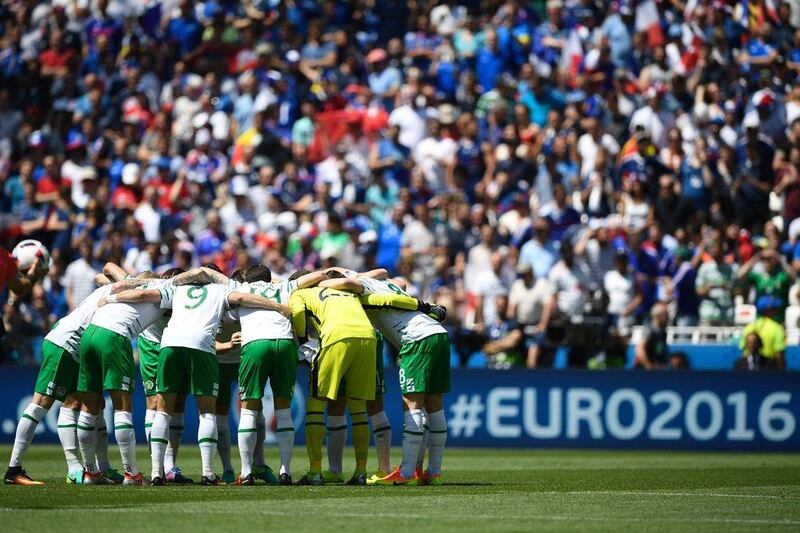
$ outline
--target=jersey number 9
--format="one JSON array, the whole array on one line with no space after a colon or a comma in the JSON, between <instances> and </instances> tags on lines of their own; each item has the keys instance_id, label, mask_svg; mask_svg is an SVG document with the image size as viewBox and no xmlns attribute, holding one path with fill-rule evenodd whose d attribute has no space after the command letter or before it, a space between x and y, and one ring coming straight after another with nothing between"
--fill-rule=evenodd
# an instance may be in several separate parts
<instances>
[{"instance_id":1,"label":"jersey number 9","mask_svg":"<svg viewBox=\"0 0 800 533\"><path fill-rule=\"evenodd\" d=\"M195 309L201 305L205 300L208 294L208 289L204 286L196 286L188 289L187 296L193 303L186 304L184 307L187 309Z\"/></svg>"}]
</instances>

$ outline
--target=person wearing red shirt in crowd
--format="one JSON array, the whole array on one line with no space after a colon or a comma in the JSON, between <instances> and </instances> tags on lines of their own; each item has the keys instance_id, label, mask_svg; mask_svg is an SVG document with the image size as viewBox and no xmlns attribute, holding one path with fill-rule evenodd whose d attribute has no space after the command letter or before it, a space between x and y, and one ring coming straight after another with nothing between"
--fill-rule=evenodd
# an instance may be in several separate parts
<instances>
[{"instance_id":1,"label":"person wearing red shirt in crowd","mask_svg":"<svg viewBox=\"0 0 800 533\"><path fill-rule=\"evenodd\" d=\"M50 38L50 42L51 46L39 55L39 60L41 64L41 72L44 76L60 78L69 73L70 69L70 64L75 55L75 50L66 46L62 29L55 28L51 31Z\"/></svg>"}]
</instances>

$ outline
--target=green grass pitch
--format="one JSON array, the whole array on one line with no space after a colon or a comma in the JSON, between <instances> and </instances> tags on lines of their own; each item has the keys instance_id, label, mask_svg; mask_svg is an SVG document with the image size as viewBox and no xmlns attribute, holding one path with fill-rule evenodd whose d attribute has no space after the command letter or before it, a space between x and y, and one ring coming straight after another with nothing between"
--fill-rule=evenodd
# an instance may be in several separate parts
<instances>
[{"instance_id":1,"label":"green grass pitch","mask_svg":"<svg viewBox=\"0 0 800 533\"><path fill-rule=\"evenodd\" d=\"M197 531L383 531L400 530L423 531L617 531L625 527L637 531L800 531L800 454L773 454L476 449L449 449L445 454L446 485L441 487L200 487L95 487L67 486L64 481L64 460L58 446L33 446L24 465L34 477L48 482L44 487L4 486L0 491L0 531ZM185 473L199 479L199 453L193 445L183 445L180 460ZM305 464L304 448L296 448L294 477L299 477ZM139 447L139 463L146 472L150 462L145 448ZM352 469L352 450L347 449L345 470ZM109 449L113 464L119 462L113 444ZM8 458L10 447L0 447L0 457ZM269 450L268 461L276 463L275 449Z\"/></svg>"}]
</instances>

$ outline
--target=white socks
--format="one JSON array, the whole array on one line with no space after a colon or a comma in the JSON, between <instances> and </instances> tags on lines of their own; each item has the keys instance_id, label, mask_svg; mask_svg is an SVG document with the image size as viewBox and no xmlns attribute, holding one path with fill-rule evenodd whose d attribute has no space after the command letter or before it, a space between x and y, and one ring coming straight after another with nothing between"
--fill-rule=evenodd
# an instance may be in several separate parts
<instances>
[{"instance_id":1,"label":"white socks","mask_svg":"<svg viewBox=\"0 0 800 533\"><path fill-rule=\"evenodd\" d=\"M424 430L421 442L416 464L416 468L421 469L423 468L424 459L426 451L428 446L429 432L428 416L427 411L423 408L423 430Z\"/></svg>"},{"instance_id":2,"label":"white socks","mask_svg":"<svg viewBox=\"0 0 800 533\"><path fill-rule=\"evenodd\" d=\"M431 474L440 474L441 472L443 454L445 445L447 438L447 424L444 409L428 414L428 422L430 427L429 434L429 448L428 471Z\"/></svg>"},{"instance_id":3,"label":"white socks","mask_svg":"<svg viewBox=\"0 0 800 533\"><path fill-rule=\"evenodd\" d=\"M217 422L217 418L215 414L211 413L203 413L199 415L198 440L198 444L200 448L203 476L214 479L213 464L214 458L217 452L218 437Z\"/></svg>"},{"instance_id":4,"label":"white socks","mask_svg":"<svg viewBox=\"0 0 800 533\"><path fill-rule=\"evenodd\" d=\"M105 417L105 411L101 409L96 418L96 424L97 432L96 437L97 441L95 454L98 470L104 472L110 468L110 465L108 457L108 440L107 427Z\"/></svg>"},{"instance_id":5,"label":"white socks","mask_svg":"<svg viewBox=\"0 0 800 533\"><path fill-rule=\"evenodd\" d=\"M25 454L33 439L36 428L41 420L46 416L48 409L32 403L29 403L18 422L14 444L11 457L9 464L10 467L18 467L22 465L22 461Z\"/></svg>"},{"instance_id":6,"label":"white socks","mask_svg":"<svg viewBox=\"0 0 800 533\"><path fill-rule=\"evenodd\" d=\"M328 470L334 473L341 474L342 472L343 452L347 435L347 425L345 416L329 416L327 418L327 439L326 443L328 459Z\"/></svg>"},{"instance_id":7,"label":"white socks","mask_svg":"<svg viewBox=\"0 0 800 533\"><path fill-rule=\"evenodd\" d=\"M217 421L218 443L217 448L223 467L223 471L233 471L233 466L231 460L231 439L229 419L228 415L217 415Z\"/></svg>"},{"instance_id":8,"label":"white socks","mask_svg":"<svg viewBox=\"0 0 800 533\"><path fill-rule=\"evenodd\" d=\"M115 436L120 452L123 468L126 473L134 475L138 474L136 462L136 441L132 417L132 413L123 411L117 411L114 415L114 424Z\"/></svg>"},{"instance_id":9,"label":"white socks","mask_svg":"<svg viewBox=\"0 0 800 533\"><path fill-rule=\"evenodd\" d=\"M248 409L242 408L240 412L240 417L238 429L238 441L241 463L241 477L244 478L252 472L253 456L257 438L257 425L258 412Z\"/></svg>"},{"instance_id":10,"label":"white socks","mask_svg":"<svg viewBox=\"0 0 800 533\"><path fill-rule=\"evenodd\" d=\"M153 420L153 424L151 430L151 453L152 469L151 476L152 478L164 476L165 470L164 461L170 433L170 421L172 417L167 412L157 412Z\"/></svg>"},{"instance_id":11,"label":"white socks","mask_svg":"<svg viewBox=\"0 0 800 533\"><path fill-rule=\"evenodd\" d=\"M424 431L424 414L422 410L418 409L412 409L404 412L404 429L402 445L402 452L401 475L405 478L413 477Z\"/></svg>"},{"instance_id":12,"label":"white socks","mask_svg":"<svg viewBox=\"0 0 800 533\"><path fill-rule=\"evenodd\" d=\"M87 412L81 411L78 418L77 427L77 437L84 465L85 470L92 473L97 472L97 468L95 458L95 453L97 446L97 430L96 426L98 417Z\"/></svg>"},{"instance_id":13,"label":"white socks","mask_svg":"<svg viewBox=\"0 0 800 533\"><path fill-rule=\"evenodd\" d=\"M371 416L370 419L372 426L372 430L378 461L378 470L387 473L391 472L391 461L390 457L391 445L391 427L384 410L380 412Z\"/></svg>"},{"instance_id":14,"label":"white socks","mask_svg":"<svg viewBox=\"0 0 800 533\"><path fill-rule=\"evenodd\" d=\"M68 468L68 472L78 470L83 468L78 456L77 425L80 411L70 409L61 406L59 413L57 424L57 428L59 439L63 449Z\"/></svg>"},{"instance_id":15,"label":"white socks","mask_svg":"<svg viewBox=\"0 0 800 533\"><path fill-rule=\"evenodd\" d=\"M256 419L256 441L253 453L253 466L262 466L265 464L264 449L264 443L266 436L266 423L263 411L258 411Z\"/></svg>"},{"instance_id":16,"label":"white socks","mask_svg":"<svg viewBox=\"0 0 800 533\"><path fill-rule=\"evenodd\" d=\"M181 442L184 425L184 412L178 412L171 414L168 431L168 442L164 457L164 466L165 472L170 472L176 467L177 457Z\"/></svg>"},{"instance_id":17,"label":"white socks","mask_svg":"<svg viewBox=\"0 0 800 533\"><path fill-rule=\"evenodd\" d=\"M290 464L295 434L291 412L289 408L284 409L277 409L275 412L277 420L276 436L280 457L280 474L286 473L291 474Z\"/></svg>"},{"instance_id":18,"label":"white socks","mask_svg":"<svg viewBox=\"0 0 800 533\"><path fill-rule=\"evenodd\" d=\"M148 445L150 444L151 430L153 422L156 412L156 410L151 409L147 409L145 415L145 426L144 424L146 439Z\"/></svg>"}]
</instances>

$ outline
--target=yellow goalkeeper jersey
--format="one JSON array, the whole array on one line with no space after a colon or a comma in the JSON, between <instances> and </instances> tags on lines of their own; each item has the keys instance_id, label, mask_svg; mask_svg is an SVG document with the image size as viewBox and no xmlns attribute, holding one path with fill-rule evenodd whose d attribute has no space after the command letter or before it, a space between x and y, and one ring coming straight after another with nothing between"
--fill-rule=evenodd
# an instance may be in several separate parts
<instances>
[{"instance_id":1,"label":"yellow goalkeeper jersey","mask_svg":"<svg viewBox=\"0 0 800 533\"><path fill-rule=\"evenodd\" d=\"M293 292L289 301L293 329L299 337L308 337L309 327L313 328L319 336L322 347L344 339L357 338L375 338L373 326L362 307L362 303L371 308L390 307L406 309L415 309L418 301L407 296L394 294L372 294L359 296L353 293L329 288L312 287Z\"/></svg>"}]
</instances>

